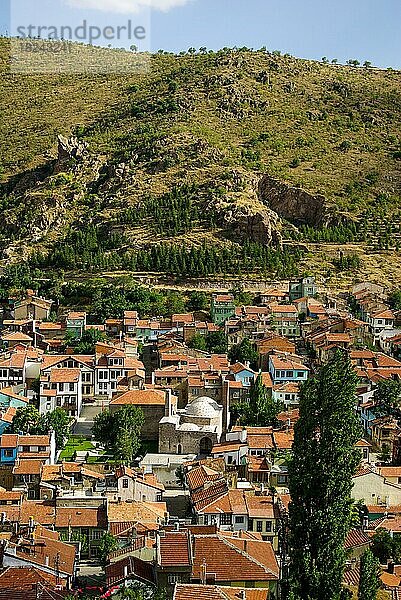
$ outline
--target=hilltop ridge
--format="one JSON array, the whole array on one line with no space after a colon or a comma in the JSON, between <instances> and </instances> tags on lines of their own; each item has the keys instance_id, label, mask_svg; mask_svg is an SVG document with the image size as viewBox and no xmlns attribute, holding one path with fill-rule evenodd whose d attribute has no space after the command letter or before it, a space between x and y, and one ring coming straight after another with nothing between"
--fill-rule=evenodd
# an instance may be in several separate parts
<instances>
[{"instance_id":1,"label":"hilltop ridge","mask_svg":"<svg viewBox=\"0 0 401 600\"><path fill-rule=\"evenodd\" d=\"M331 65L260 51L224 49L218 52L179 55L153 54L150 73L139 75L23 76L5 72L0 107L13 116L0 129L3 145L0 244L4 264L33 258L34 266L101 270L166 271L187 275L192 261L206 261L210 265L198 274L222 272L244 270L291 276L306 265L305 252L330 244L355 245L352 251L363 257L370 252L391 251L399 264L401 160L401 77L399 72ZM7 40L1 40L1 64L6 68ZM177 256L170 260L159 257L173 248ZM333 268L335 255L324 264L323 271ZM193 252L191 260L181 253ZM60 258L60 241L65 251Z\"/></svg>"}]
</instances>

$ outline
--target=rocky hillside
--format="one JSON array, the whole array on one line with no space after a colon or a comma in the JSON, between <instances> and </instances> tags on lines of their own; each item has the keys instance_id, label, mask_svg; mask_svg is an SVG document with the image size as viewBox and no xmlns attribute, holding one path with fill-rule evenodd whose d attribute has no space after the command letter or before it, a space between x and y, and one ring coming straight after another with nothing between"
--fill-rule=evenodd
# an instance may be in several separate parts
<instances>
[{"instance_id":1,"label":"rocky hillside","mask_svg":"<svg viewBox=\"0 0 401 600\"><path fill-rule=\"evenodd\" d=\"M399 252L401 193L401 77L400 72L326 65L267 52L240 50L191 55L158 54L151 58L152 71L142 76L19 76L4 72L0 103L7 118L1 124L2 154L0 245L3 264L25 260L40 268L152 271L167 271L184 275L246 271L293 275L299 266L308 267L307 253L316 244L330 244L354 244L353 253ZM2 66L6 71L7 43L1 40ZM335 260L325 259L325 271L335 267ZM194 273L191 264L206 263Z\"/></svg>"}]
</instances>

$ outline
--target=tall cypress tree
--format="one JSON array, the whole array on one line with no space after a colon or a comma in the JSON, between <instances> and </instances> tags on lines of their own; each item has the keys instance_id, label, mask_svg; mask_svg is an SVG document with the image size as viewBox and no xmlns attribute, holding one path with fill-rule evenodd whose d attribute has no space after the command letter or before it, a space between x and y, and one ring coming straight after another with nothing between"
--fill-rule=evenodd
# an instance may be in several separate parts
<instances>
[{"instance_id":1,"label":"tall cypress tree","mask_svg":"<svg viewBox=\"0 0 401 600\"><path fill-rule=\"evenodd\" d=\"M361 558L360 575L360 579L358 591L358 600L376 600L378 591L380 586L380 581L379 577L380 569L379 562L370 549L367 549Z\"/></svg>"},{"instance_id":2,"label":"tall cypress tree","mask_svg":"<svg viewBox=\"0 0 401 600\"><path fill-rule=\"evenodd\" d=\"M291 497L289 512L290 585L294 600L340 600L345 557L344 543L350 524L352 479L361 457L354 448L359 436L359 428L355 408L357 378L347 355L339 350L331 361L322 367L318 375L303 386L300 395L300 418L295 427L293 455L289 468L289 485Z\"/></svg>"}]
</instances>

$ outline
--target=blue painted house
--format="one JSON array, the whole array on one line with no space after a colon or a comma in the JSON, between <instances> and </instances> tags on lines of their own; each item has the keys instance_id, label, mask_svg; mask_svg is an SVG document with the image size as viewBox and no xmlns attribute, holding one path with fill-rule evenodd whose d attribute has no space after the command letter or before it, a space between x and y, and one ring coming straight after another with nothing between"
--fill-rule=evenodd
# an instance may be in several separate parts
<instances>
[{"instance_id":1,"label":"blue painted house","mask_svg":"<svg viewBox=\"0 0 401 600\"><path fill-rule=\"evenodd\" d=\"M274 355L269 356L269 371L274 385L285 382L291 382L302 383L308 379L309 372L309 368L291 358Z\"/></svg>"},{"instance_id":2,"label":"blue painted house","mask_svg":"<svg viewBox=\"0 0 401 600\"><path fill-rule=\"evenodd\" d=\"M241 382L244 387L250 387L251 383L255 380L256 374L249 366L241 363L236 363L230 367L230 371L233 375L236 382Z\"/></svg>"},{"instance_id":3,"label":"blue painted house","mask_svg":"<svg viewBox=\"0 0 401 600\"><path fill-rule=\"evenodd\" d=\"M18 434L2 434L0 440L0 464L5 465L14 465L16 461L18 452Z\"/></svg>"}]
</instances>

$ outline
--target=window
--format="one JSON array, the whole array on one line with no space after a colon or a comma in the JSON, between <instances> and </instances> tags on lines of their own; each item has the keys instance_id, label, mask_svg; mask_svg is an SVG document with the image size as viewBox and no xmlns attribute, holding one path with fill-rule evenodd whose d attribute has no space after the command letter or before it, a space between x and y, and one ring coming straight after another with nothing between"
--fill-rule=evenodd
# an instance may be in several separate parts
<instances>
[{"instance_id":1,"label":"window","mask_svg":"<svg viewBox=\"0 0 401 600\"><path fill-rule=\"evenodd\" d=\"M29 452L30 452L30 446L23 446L22 452L26 453Z\"/></svg>"},{"instance_id":2,"label":"window","mask_svg":"<svg viewBox=\"0 0 401 600\"><path fill-rule=\"evenodd\" d=\"M181 582L181 575L175 574L169 574L168 577L168 582L169 584L173 584Z\"/></svg>"},{"instance_id":3,"label":"window","mask_svg":"<svg viewBox=\"0 0 401 600\"><path fill-rule=\"evenodd\" d=\"M59 383L59 391L64 391L64 383Z\"/></svg>"},{"instance_id":4,"label":"window","mask_svg":"<svg viewBox=\"0 0 401 600\"><path fill-rule=\"evenodd\" d=\"M126 489L128 488L128 479L123 479L123 485L122 487Z\"/></svg>"},{"instance_id":5,"label":"window","mask_svg":"<svg viewBox=\"0 0 401 600\"><path fill-rule=\"evenodd\" d=\"M5 457L12 457L13 455L14 454L12 449L6 449L4 452Z\"/></svg>"},{"instance_id":6,"label":"window","mask_svg":"<svg viewBox=\"0 0 401 600\"><path fill-rule=\"evenodd\" d=\"M69 390L70 392L74 391L74 383L69 383Z\"/></svg>"},{"instance_id":7,"label":"window","mask_svg":"<svg viewBox=\"0 0 401 600\"><path fill-rule=\"evenodd\" d=\"M266 532L272 532L272 523L271 521L267 521L266 524Z\"/></svg>"},{"instance_id":8,"label":"window","mask_svg":"<svg viewBox=\"0 0 401 600\"><path fill-rule=\"evenodd\" d=\"M236 516L235 519L235 523L238 524L243 524L244 522L244 516Z\"/></svg>"},{"instance_id":9,"label":"window","mask_svg":"<svg viewBox=\"0 0 401 600\"><path fill-rule=\"evenodd\" d=\"M57 398L56 401L56 405L57 407L61 407L62 403L62 399L61 398Z\"/></svg>"},{"instance_id":10,"label":"window","mask_svg":"<svg viewBox=\"0 0 401 600\"><path fill-rule=\"evenodd\" d=\"M293 377L293 371L286 371L286 377L291 378Z\"/></svg>"},{"instance_id":11,"label":"window","mask_svg":"<svg viewBox=\"0 0 401 600\"><path fill-rule=\"evenodd\" d=\"M232 521L232 515L228 513L224 513L220 514L220 524L223 525L231 525Z\"/></svg>"},{"instance_id":12,"label":"window","mask_svg":"<svg viewBox=\"0 0 401 600\"><path fill-rule=\"evenodd\" d=\"M305 374L305 372L303 371L298 371L297 374L297 378L303 378Z\"/></svg>"},{"instance_id":13,"label":"window","mask_svg":"<svg viewBox=\"0 0 401 600\"><path fill-rule=\"evenodd\" d=\"M263 521L257 521L256 526L257 524L257 532L262 532L263 530Z\"/></svg>"}]
</instances>

